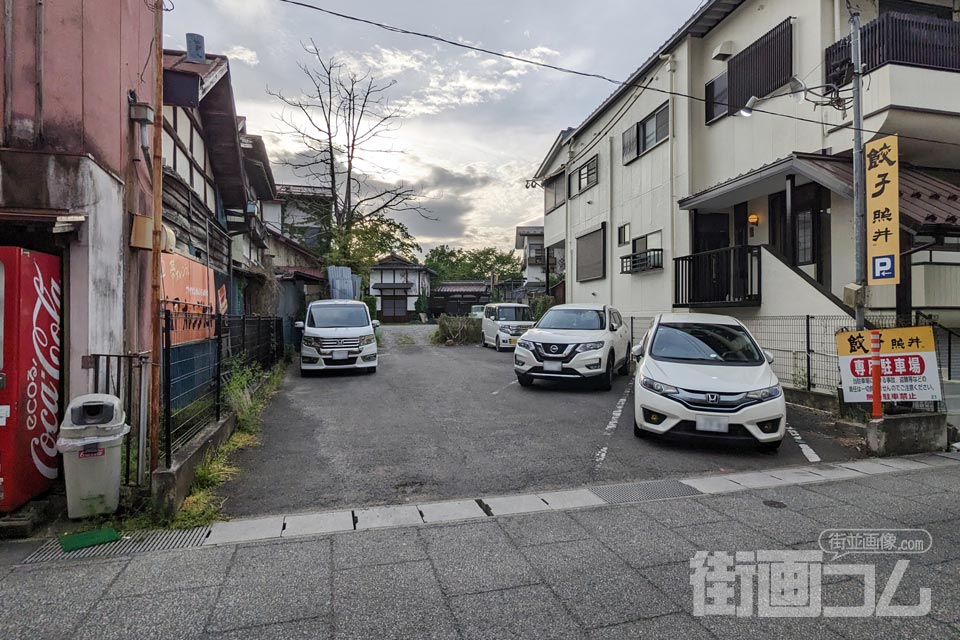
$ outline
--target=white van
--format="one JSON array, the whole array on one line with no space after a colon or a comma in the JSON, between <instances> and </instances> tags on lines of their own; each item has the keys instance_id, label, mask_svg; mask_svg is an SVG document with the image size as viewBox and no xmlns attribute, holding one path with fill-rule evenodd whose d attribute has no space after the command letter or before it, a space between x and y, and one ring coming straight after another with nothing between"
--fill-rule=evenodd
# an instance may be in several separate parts
<instances>
[{"instance_id":1,"label":"white van","mask_svg":"<svg viewBox=\"0 0 960 640\"><path fill-rule=\"evenodd\" d=\"M294 327L304 329L300 357L300 369L301 375L314 371L350 369L361 369L369 373L375 373L377 369L377 345L374 330L381 325L378 320L371 320L367 304L352 300L326 300L311 302L307 309L305 322L296 322Z\"/></svg>"},{"instance_id":2,"label":"white van","mask_svg":"<svg viewBox=\"0 0 960 640\"><path fill-rule=\"evenodd\" d=\"M520 336L534 325L531 315L529 306L523 304L509 303L494 303L486 305L484 310L480 343L484 347L491 345L498 351L508 348L515 347Z\"/></svg>"}]
</instances>

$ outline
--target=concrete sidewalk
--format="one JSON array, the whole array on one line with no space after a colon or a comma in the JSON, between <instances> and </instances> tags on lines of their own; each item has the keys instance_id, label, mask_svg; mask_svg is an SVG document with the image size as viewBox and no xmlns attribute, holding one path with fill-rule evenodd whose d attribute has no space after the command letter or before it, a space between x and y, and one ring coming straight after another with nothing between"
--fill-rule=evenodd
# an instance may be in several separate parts
<instances>
[{"instance_id":1,"label":"concrete sidewalk","mask_svg":"<svg viewBox=\"0 0 960 640\"><path fill-rule=\"evenodd\" d=\"M799 475L796 484L647 502L489 517L465 522L376 529L235 544L229 543L109 559L18 565L37 545L0 545L0 638L603 638L908 638L960 638L960 461L942 455L919 458L922 468L809 484ZM814 550L823 529L927 529L933 538L933 549L921 555L851 555L838 562L876 565L876 601L899 558L911 560L892 604L916 604L922 586L932 589L930 613L922 617L766 618L720 616L695 617L690 561L697 551ZM822 605L851 606L864 601L861 578L847 575L824 578Z\"/></svg>"}]
</instances>

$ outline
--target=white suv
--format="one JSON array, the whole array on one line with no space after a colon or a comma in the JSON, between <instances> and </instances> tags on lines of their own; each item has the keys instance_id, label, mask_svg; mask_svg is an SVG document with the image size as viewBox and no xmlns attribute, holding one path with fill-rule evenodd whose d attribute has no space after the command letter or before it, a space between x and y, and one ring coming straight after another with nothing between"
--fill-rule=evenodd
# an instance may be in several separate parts
<instances>
[{"instance_id":1,"label":"white suv","mask_svg":"<svg viewBox=\"0 0 960 640\"><path fill-rule=\"evenodd\" d=\"M514 347L521 335L534 325L528 305L512 303L495 303L486 305L484 309L480 344L484 347L492 344L498 352L506 348Z\"/></svg>"},{"instance_id":2,"label":"white suv","mask_svg":"<svg viewBox=\"0 0 960 640\"><path fill-rule=\"evenodd\" d=\"M373 374L377 369L377 345L374 331L381 324L376 320L371 320L367 305L353 300L326 300L313 302L307 307L306 322L296 322L295 327L304 330L300 358L300 371L302 376L312 371L350 369L360 369Z\"/></svg>"},{"instance_id":3,"label":"white suv","mask_svg":"<svg viewBox=\"0 0 960 640\"><path fill-rule=\"evenodd\" d=\"M611 390L615 373L628 376L630 369L630 333L619 312L612 307L596 304L565 304L550 308L533 328L519 339L515 352L515 370L520 386L530 386L535 379L547 379L590 380L603 390Z\"/></svg>"},{"instance_id":4,"label":"white suv","mask_svg":"<svg viewBox=\"0 0 960 640\"><path fill-rule=\"evenodd\" d=\"M773 357L762 351L749 331L736 318L710 314L661 314L633 352L639 363L635 385L635 436L642 437L648 434L755 445L764 450L775 451L783 441L786 423L786 407L781 386L770 365Z\"/></svg>"}]
</instances>

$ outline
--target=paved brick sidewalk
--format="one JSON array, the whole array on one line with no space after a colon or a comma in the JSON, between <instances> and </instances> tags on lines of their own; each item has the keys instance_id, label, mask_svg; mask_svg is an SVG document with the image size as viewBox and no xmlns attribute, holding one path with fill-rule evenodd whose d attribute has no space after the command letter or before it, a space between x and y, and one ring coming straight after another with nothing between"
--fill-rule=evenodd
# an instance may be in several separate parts
<instances>
[{"instance_id":1,"label":"paved brick sidewalk","mask_svg":"<svg viewBox=\"0 0 960 640\"><path fill-rule=\"evenodd\" d=\"M936 464L924 468L853 479L639 503L496 517L458 523L382 529L237 544L214 545L114 559L15 565L34 549L28 545L0 545L0 608L0 638L463 638L752 638L960 638L960 462L931 458ZM892 604L915 604L922 586L932 589L931 613L921 618L776 618L694 617L689 561L697 550L812 550L824 528L925 528L933 536L933 549L926 554L900 557L912 560ZM864 600L860 579L842 575L823 581L822 604L851 606ZM896 556L845 557L844 563L876 562L878 598L887 582Z\"/></svg>"}]
</instances>

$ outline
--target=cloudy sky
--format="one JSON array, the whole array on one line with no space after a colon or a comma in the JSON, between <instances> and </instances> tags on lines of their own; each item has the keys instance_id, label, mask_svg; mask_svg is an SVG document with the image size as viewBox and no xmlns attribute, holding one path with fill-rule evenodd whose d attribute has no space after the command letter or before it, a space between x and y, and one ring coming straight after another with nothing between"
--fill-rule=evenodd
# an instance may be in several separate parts
<instances>
[{"instance_id":1,"label":"cloudy sky","mask_svg":"<svg viewBox=\"0 0 960 640\"><path fill-rule=\"evenodd\" d=\"M277 135L280 104L266 92L268 88L290 94L306 87L306 80L296 63L310 60L301 43L313 40L324 57L335 56L394 85L389 92L390 103L405 114L401 127L390 135L389 146L403 152L377 159L387 172L379 178L412 184L427 196L425 203L437 220L425 220L413 213L400 214L426 250L440 242L462 247L495 246L511 249L515 225L542 221L542 191L524 189L524 180L533 174L560 129L579 124L612 90L611 84L488 57L420 38L387 32L274 0L181 0L165 18L165 47L183 48L187 31L204 34L208 52L229 55L238 113L248 117L248 131L264 135L272 158L296 150L295 140ZM569 0L488 0L471 2L442 0L304 0L332 10L572 68L625 79L695 10L701 0L600 0L592 3ZM294 181L281 166L273 166L280 181Z\"/></svg>"}]
</instances>

